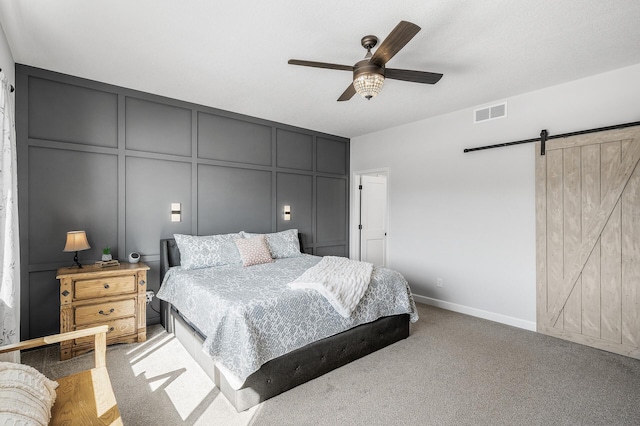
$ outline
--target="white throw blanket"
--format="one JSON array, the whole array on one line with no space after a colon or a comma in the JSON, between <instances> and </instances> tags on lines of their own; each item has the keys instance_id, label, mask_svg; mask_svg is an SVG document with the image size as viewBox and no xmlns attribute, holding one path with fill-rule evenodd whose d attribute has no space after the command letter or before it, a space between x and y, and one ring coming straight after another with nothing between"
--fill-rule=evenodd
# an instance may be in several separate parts
<instances>
[{"instance_id":1,"label":"white throw blanket","mask_svg":"<svg viewBox=\"0 0 640 426\"><path fill-rule=\"evenodd\" d=\"M325 256L320 262L306 271L299 277L288 285L293 289L314 289L326 298L339 314L346 318L349 317L358 304L368 288L373 268L371 263L352 260L343 257Z\"/></svg>"}]
</instances>

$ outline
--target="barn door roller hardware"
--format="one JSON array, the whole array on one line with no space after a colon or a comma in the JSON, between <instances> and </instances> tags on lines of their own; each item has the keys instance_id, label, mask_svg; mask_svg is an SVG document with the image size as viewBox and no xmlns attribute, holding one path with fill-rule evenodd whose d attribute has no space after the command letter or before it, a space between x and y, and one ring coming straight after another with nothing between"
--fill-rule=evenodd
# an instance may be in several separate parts
<instances>
[{"instance_id":1,"label":"barn door roller hardware","mask_svg":"<svg viewBox=\"0 0 640 426\"><path fill-rule=\"evenodd\" d=\"M541 141L541 155L545 155L545 147L546 141L553 139L564 138L579 135L593 133L610 130L626 128L640 125L640 121L635 122L627 123L617 125L598 128L573 132L550 136L549 135L547 130L542 130L539 138L529 139L511 142L464 149L464 153L475 151L490 149L522 144Z\"/></svg>"}]
</instances>

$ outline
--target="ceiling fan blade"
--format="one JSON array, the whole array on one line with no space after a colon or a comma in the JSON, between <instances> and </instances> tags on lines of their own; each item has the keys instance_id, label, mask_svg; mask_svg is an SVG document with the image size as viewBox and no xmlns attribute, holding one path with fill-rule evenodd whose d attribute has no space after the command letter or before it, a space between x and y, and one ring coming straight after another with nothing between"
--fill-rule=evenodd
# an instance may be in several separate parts
<instances>
[{"instance_id":1,"label":"ceiling fan blade","mask_svg":"<svg viewBox=\"0 0 640 426\"><path fill-rule=\"evenodd\" d=\"M353 66L335 64L319 62L301 60L291 59L288 62L288 64L303 66L322 68L329 69L349 71L353 71Z\"/></svg>"},{"instance_id":2,"label":"ceiling fan blade","mask_svg":"<svg viewBox=\"0 0 640 426\"><path fill-rule=\"evenodd\" d=\"M420 27L412 23L405 21L401 21L392 31L377 49L371 58L369 62L381 67L385 64L397 53L420 31Z\"/></svg>"},{"instance_id":3,"label":"ceiling fan blade","mask_svg":"<svg viewBox=\"0 0 640 426\"><path fill-rule=\"evenodd\" d=\"M356 91L354 86L352 82L349 86L338 99L337 101L347 101L351 99L354 95Z\"/></svg>"},{"instance_id":4,"label":"ceiling fan blade","mask_svg":"<svg viewBox=\"0 0 640 426\"><path fill-rule=\"evenodd\" d=\"M435 84L442 78L443 74L437 73L417 71L400 69L395 69L385 68L385 78L420 83L431 84Z\"/></svg>"}]
</instances>

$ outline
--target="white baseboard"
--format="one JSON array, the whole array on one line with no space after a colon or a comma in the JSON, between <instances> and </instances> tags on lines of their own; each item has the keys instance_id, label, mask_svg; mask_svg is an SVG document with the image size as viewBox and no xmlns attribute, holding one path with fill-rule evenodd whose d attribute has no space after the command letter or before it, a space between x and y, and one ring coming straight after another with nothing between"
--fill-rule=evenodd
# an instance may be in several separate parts
<instances>
[{"instance_id":1,"label":"white baseboard","mask_svg":"<svg viewBox=\"0 0 640 426\"><path fill-rule=\"evenodd\" d=\"M461 313L501 323L530 331L536 331L536 323L534 322L495 313L467 306L457 304L415 294L413 294L414 300L418 302L452 311Z\"/></svg>"}]
</instances>

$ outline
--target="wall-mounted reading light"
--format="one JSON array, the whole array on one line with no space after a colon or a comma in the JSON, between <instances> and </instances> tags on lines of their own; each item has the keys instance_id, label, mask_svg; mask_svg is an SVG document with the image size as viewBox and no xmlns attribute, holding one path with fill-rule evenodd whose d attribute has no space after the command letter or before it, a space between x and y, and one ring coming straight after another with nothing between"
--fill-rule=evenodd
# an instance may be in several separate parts
<instances>
[{"instance_id":1,"label":"wall-mounted reading light","mask_svg":"<svg viewBox=\"0 0 640 426\"><path fill-rule=\"evenodd\" d=\"M180 222L181 220L181 204L179 203L171 203L171 221L174 222Z\"/></svg>"},{"instance_id":2,"label":"wall-mounted reading light","mask_svg":"<svg viewBox=\"0 0 640 426\"><path fill-rule=\"evenodd\" d=\"M283 210L284 216L284 220L287 221L291 220L291 208L289 205L285 205Z\"/></svg>"}]
</instances>

